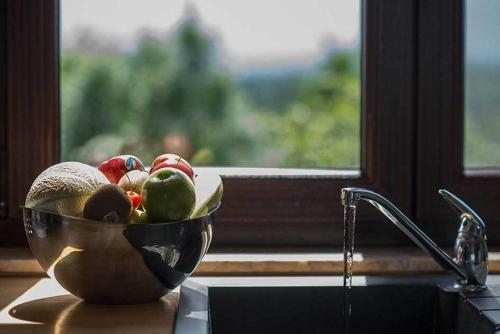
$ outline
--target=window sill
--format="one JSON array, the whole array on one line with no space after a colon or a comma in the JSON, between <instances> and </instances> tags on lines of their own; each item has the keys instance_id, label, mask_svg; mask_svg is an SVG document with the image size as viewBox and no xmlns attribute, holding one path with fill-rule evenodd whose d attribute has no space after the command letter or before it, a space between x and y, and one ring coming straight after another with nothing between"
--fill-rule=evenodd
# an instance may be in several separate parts
<instances>
[{"instance_id":1,"label":"window sill","mask_svg":"<svg viewBox=\"0 0 500 334\"><path fill-rule=\"evenodd\" d=\"M213 253L206 255L204 259L195 272L194 276L230 276L291 275L341 275L343 271L343 257L341 253L304 253L291 252L282 254L258 253ZM354 261L354 270L356 275L391 275L414 274L427 274L442 273L441 268L428 256L418 249L408 248L376 248L355 252ZM0 254L0 276L45 276L44 272L27 248L3 248ZM489 251L489 274L500 274L500 249Z\"/></svg>"},{"instance_id":2,"label":"window sill","mask_svg":"<svg viewBox=\"0 0 500 334\"><path fill-rule=\"evenodd\" d=\"M289 168L263 168L231 167L195 167L195 171L201 172L216 173L224 177L235 178L314 178L326 178L349 179L353 179L361 177L361 172L356 169L311 169Z\"/></svg>"}]
</instances>

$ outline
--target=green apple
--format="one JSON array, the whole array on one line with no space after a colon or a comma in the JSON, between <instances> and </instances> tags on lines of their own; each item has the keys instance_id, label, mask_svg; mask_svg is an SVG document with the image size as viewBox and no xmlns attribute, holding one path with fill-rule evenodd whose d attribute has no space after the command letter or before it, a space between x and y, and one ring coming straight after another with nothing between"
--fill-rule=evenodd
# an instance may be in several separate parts
<instances>
[{"instance_id":1,"label":"green apple","mask_svg":"<svg viewBox=\"0 0 500 334\"><path fill-rule=\"evenodd\" d=\"M196 196L194 186L192 182L186 174L178 169L172 168L161 168L150 175L143 184L141 193L143 198L142 205L146 212L150 222L162 222L182 220L190 216L194 209L196 201Z\"/></svg>"}]
</instances>

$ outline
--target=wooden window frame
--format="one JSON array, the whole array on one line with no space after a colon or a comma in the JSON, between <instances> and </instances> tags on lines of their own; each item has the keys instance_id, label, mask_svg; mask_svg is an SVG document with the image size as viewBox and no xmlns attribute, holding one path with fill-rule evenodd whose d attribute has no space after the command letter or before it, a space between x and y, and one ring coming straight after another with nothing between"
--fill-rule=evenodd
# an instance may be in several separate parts
<instances>
[{"instance_id":1,"label":"wooden window frame","mask_svg":"<svg viewBox=\"0 0 500 334\"><path fill-rule=\"evenodd\" d=\"M7 55L5 49L6 48L0 49L0 221L7 219L7 196L8 188L7 181L8 179L7 174L8 170L7 157L7 92L6 94L7 86ZM0 20L0 45L6 45L6 35L7 27L6 20L3 20L3 14L6 13L6 2L2 1L0 4L0 12L2 16Z\"/></svg>"},{"instance_id":2,"label":"wooden window frame","mask_svg":"<svg viewBox=\"0 0 500 334\"><path fill-rule=\"evenodd\" d=\"M414 177L416 92L417 38L416 2L412 0L389 0L373 1L363 0L362 5L362 139L361 171L359 177L331 175L270 175L262 176L240 175L224 176L225 195L223 205L215 225L214 247L222 249L229 247L247 248L254 247L329 247L342 245L343 213L339 198L340 188L348 186L360 186L373 189L391 198L400 208L411 216L415 215L414 198ZM0 246L26 245L18 206L22 204L31 183L41 171L59 160L59 137L58 4L57 0L8 0L6 10L2 13L6 19L6 74L7 96L3 104L8 107L1 113L7 120L6 146L8 157L7 180L9 218L0 222ZM357 245L388 245L407 244L405 237L391 225L381 221L380 214L367 206L360 211L357 238Z\"/></svg>"},{"instance_id":3,"label":"wooden window frame","mask_svg":"<svg viewBox=\"0 0 500 334\"><path fill-rule=\"evenodd\" d=\"M57 7L52 1L18 1L10 0L3 2L0 22L5 22L5 47L1 49L6 70L1 79L5 82L7 94L2 102L1 116L5 121L6 128L3 133L6 137L6 160L1 164L8 166L2 183L8 187L1 192L8 197L1 200L7 202L7 218L0 221L0 227L3 231L0 237L0 246L19 246L27 244L20 215L19 205L23 204L30 185L39 172L58 159L59 144L58 140L59 136L58 94L53 91L58 86L57 59L58 40L55 34L57 23Z\"/></svg>"},{"instance_id":4,"label":"wooden window frame","mask_svg":"<svg viewBox=\"0 0 500 334\"><path fill-rule=\"evenodd\" d=\"M425 0L419 2L419 30L418 118L417 181L417 218L436 241L448 244L455 237L449 231L457 228L458 222L442 199L438 198L437 189L446 188L460 196L475 209L486 222L489 244L500 244L500 211L496 201L500 187L500 170L464 170L464 163L464 43L465 5L463 0L451 1L439 1Z\"/></svg>"}]
</instances>

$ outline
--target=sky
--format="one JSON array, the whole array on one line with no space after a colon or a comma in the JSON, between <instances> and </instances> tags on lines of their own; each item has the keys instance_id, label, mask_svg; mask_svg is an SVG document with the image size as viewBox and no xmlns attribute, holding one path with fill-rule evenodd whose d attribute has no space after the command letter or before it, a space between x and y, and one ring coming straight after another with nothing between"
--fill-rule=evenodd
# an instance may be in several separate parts
<instances>
[{"instance_id":1,"label":"sky","mask_svg":"<svg viewBox=\"0 0 500 334\"><path fill-rule=\"evenodd\" d=\"M228 61L243 66L256 62L282 62L293 58L310 59L319 58L326 48L337 45L349 47L358 46L360 29L360 10L359 1L344 0L167 0L61 0L61 21L62 43L70 43L73 34L83 27L91 27L102 35L116 38L122 41L132 41L139 31L146 29L158 31L172 31L187 13L196 12L203 26L216 38Z\"/></svg>"},{"instance_id":2,"label":"sky","mask_svg":"<svg viewBox=\"0 0 500 334\"><path fill-rule=\"evenodd\" d=\"M496 0L468 0L466 3L466 22L465 29L466 39L465 43L466 47L466 59L467 63L500 66L500 1Z\"/></svg>"}]
</instances>

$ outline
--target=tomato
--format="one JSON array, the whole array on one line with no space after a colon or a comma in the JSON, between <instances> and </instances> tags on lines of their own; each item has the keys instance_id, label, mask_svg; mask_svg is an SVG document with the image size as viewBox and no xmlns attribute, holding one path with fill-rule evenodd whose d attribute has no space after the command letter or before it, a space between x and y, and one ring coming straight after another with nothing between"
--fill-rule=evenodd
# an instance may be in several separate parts
<instances>
[{"instance_id":1,"label":"tomato","mask_svg":"<svg viewBox=\"0 0 500 334\"><path fill-rule=\"evenodd\" d=\"M128 195L132 203L133 208L135 209L140 205L142 201L142 197L141 195L136 193L132 191L127 191L127 195Z\"/></svg>"}]
</instances>

